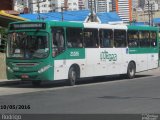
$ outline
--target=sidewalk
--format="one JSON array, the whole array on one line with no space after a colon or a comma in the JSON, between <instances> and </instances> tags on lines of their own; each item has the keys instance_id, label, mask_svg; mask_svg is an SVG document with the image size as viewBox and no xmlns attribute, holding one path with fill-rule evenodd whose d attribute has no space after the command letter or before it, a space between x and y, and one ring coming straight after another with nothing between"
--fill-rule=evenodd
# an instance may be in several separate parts
<instances>
[{"instance_id":1,"label":"sidewalk","mask_svg":"<svg viewBox=\"0 0 160 120\"><path fill-rule=\"evenodd\" d=\"M156 76L160 76L160 67L158 67L158 68L145 71L137 73L135 74L138 75L149 75Z\"/></svg>"}]
</instances>

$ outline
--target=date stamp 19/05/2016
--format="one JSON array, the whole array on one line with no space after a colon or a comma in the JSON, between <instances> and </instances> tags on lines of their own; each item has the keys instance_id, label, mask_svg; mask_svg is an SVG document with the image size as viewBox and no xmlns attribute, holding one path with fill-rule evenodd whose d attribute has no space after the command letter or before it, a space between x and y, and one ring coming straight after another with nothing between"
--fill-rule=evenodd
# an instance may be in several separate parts
<instances>
[{"instance_id":1,"label":"date stamp 19/05/2016","mask_svg":"<svg viewBox=\"0 0 160 120\"><path fill-rule=\"evenodd\" d=\"M31 109L30 105L0 105L0 110L12 110L15 109L13 110L24 109Z\"/></svg>"}]
</instances>

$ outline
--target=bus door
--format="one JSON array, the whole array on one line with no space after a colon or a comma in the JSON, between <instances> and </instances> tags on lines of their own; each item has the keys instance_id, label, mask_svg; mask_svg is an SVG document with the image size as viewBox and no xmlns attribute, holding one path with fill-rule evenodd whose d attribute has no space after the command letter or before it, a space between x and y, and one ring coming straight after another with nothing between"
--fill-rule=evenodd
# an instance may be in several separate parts
<instances>
[{"instance_id":1,"label":"bus door","mask_svg":"<svg viewBox=\"0 0 160 120\"><path fill-rule=\"evenodd\" d=\"M61 27L56 27L52 28L52 54L54 61L54 79L63 79L67 76L65 74L66 68L66 62L65 47L65 33L63 28Z\"/></svg>"},{"instance_id":2,"label":"bus door","mask_svg":"<svg viewBox=\"0 0 160 120\"><path fill-rule=\"evenodd\" d=\"M116 71L112 69L114 69L116 65L115 64L117 60L117 53L114 51L113 53L113 30L111 29L100 29L99 32L100 43L101 47L100 52L100 61L99 65L101 70L101 74L104 75L109 75L114 73L112 72Z\"/></svg>"},{"instance_id":3,"label":"bus door","mask_svg":"<svg viewBox=\"0 0 160 120\"><path fill-rule=\"evenodd\" d=\"M86 52L85 50L86 54L85 65L86 66L85 69L86 73L85 73L86 75L84 76L88 77L92 76L96 76L100 75L101 71L102 71L100 67L101 67L100 62L99 64L100 56L98 52L99 47L98 36L98 29L85 28L84 31L84 45Z\"/></svg>"},{"instance_id":4,"label":"bus door","mask_svg":"<svg viewBox=\"0 0 160 120\"><path fill-rule=\"evenodd\" d=\"M150 69L158 67L158 63L159 61L158 62L159 55L157 55L157 50L159 53L159 49L158 51L159 47L156 46L158 46L157 39L158 36L157 36L155 31L151 31L150 34L150 46L151 50L153 50L153 52L150 52L152 53L148 55L148 69Z\"/></svg>"},{"instance_id":5,"label":"bus door","mask_svg":"<svg viewBox=\"0 0 160 120\"><path fill-rule=\"evenodd\" d=\"M125 60L124 56L126 55L126 30L114 30L114 49L113 47L110 53L111 55L110 54L111 58L110 58L112 61L112 70L114 74L120 74L126 72L126 69L124 69L125 67Z\"/></svg>"}]
</instances>

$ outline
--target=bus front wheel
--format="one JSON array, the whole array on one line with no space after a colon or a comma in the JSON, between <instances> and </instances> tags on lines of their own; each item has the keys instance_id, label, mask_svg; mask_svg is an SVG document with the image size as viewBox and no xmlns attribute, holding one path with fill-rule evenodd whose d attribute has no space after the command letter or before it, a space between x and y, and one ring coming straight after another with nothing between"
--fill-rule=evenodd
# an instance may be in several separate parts
<instances>
[{"instance_id":1,"label":"bus front wheel","mask_svg":"<svg viewBox=\"0 0 160 120\"><path fill-rule=\"evenodd\" d=\"M32 84L34 87L39 87L41 85L41 81L39 80L34 80L33 79Z\"/></svg>"},{"instance_id":2,"label":"bus front wheel","mask_svg":"<svg viewBox=\"0 0 160 120\"><path fill-rule=\"evenodd\" d=\"M134 62L130 62L127 69L127 78L132 79L135 77L136 67Z\"/></svg>"},{"instance_id":3,"label":"bus front wheel","mask_svg":"<svg viewBox=\"0 0 160 120\"><path fill-rule=\"evenodd\" d=\"M76 67L71 67L69 70L68 76L67 85L72 86L74 86L77 79L77 72L75 68Z\"/></svg>"}]
</instances>

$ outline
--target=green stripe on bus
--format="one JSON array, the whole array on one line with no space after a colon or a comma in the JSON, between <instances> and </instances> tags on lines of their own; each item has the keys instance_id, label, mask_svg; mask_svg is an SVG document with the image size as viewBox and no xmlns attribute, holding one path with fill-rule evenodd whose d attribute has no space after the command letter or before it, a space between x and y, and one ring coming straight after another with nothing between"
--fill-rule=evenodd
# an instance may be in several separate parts
<instances>
[{"instance_id":1,"label":"green stripe on bus","mask_svg":"<svg viewBox=\"0 0 160 120\"><path fill-rule=\"evenodd\" d=\"M128 30L147 30L154 31L158 31L158 28L157 27L145 26L127 26L128 28Z\"/></svg>"},{"instance_id":2,"label":"green stripe on bus","mask_svg":"<svg viewBox=\"0 0 160 120\"><path fill-rule=\"evenodd\" d=\"M84 59L85 57L85 49L83 48L69 48L62 53L55 57L56 60L69 59Z\"/></svg>"},{"instance_id":3,"label":"green stripe on bus","mask_svg":"<svg viewBox=\"0 0 160 120\"><path fill-rule=\"evenodd\" d=\"M151 53L158 53L158 48L129 48L129 54L138 54Z\"/></svg>"},{"instance_id":4,"label":"green stripe on bus","mask_svg":"<svg viewBox=\"0 0 160 120\"><path fill-rule=\"evenodd\" d=\"M76 27L77 29L77 27L81 28L85 28L84 27L83 23L73 22L68 22L64 21L64 22L59 21L55 21L53 22L49 22L47 23L51 26L58 27L73 27L71 28Z\"/></svg>"}]
</instances>

